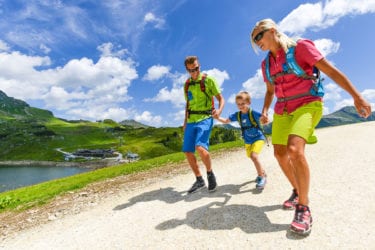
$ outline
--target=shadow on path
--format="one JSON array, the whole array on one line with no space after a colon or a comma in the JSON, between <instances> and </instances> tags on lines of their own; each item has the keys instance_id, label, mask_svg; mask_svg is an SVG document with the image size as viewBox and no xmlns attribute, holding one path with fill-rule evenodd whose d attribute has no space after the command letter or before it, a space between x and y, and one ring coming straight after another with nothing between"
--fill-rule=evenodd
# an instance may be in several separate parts
<instances>
[{"instance_id":1,"label":"shadow on path","mask_svg":"<svg viewBox=\"0 0 375 250\"><path fill-rule=\"evenodd\" d=\"M128 202L117 206L112 210L121 210L127 208L140 202L148 202L157 200L167 202L165 203L172 204L181 201L191 202L205 197L216 198L225 198L224 203L227 203L230 199L232 195L240 194L242 193L251 192L255 194L259 192L255 189L248 189L242 190L245 186L255 181L250 181L239 185L235 185L231 184L219 186L216 191L212 193L208 193L207 189L203 189L197 193L191 194L187 194L186 191L179 192L170 187L166 188L159 189L144 193L140 195L130 198Z\"/></svg>"},{"instance_id":2,"label":"shadow on path","mask_svg":"<svg viewBox=\"0 0 375 250\"><path fill-rule=\"evenodd\" d=\"M195 209L188 212L185 219L172 219L164 222L156 226L156 229L161 230L167 230L175 228L182 225L187 225L194 229L209 230L230 230L235 228L239 228L247 233L252 233L273 232L287 230L290 224L275 224L270 222L265 212L281 209L281 205L276 205L260 207L249 205L226 205L220 202L212 202L204 206Z\"/></svg>"}]
</instances>

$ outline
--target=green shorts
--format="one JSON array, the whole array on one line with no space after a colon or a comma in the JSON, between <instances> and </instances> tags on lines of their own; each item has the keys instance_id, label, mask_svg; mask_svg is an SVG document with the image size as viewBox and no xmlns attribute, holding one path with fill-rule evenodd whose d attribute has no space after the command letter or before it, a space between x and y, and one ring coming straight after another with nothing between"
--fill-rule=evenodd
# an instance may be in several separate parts
<instances>
[{"instance_id":1,"label":"green shorts","mask_svg":"<svg viewBox=\"0 0 375 250\"><path fill-rule=\"evenodd\" d=\"M281 115L274 114L273 118L272 129L272 144L283 145L287 145L289 135L296 135L301 137L305 139L307 144L312 144L317 142L317 138L314 134L314 129L318 124L322 116L323 112L323 103L319 101L315 101L300 107L293 112L289 114L285 113Z\"/></svg>"}]
</instances>

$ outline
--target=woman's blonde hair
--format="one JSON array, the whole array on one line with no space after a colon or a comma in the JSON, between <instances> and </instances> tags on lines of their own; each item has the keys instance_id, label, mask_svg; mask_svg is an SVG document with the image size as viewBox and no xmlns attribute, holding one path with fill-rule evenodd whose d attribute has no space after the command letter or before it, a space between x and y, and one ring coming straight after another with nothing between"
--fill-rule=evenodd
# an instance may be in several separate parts
<instances>
[{"instance_id":1,"label":"woman's blonde hair","mask_svg":"<svg viewBox=\"0 0 375 250\"><path fill-rule=\"evenodd\" d=\"M271 19L267 18L257 22L254 27L250 35L250 39L252 47L257 55L258 53L258 47L254 41L253 40L253 34L255 29L264 30L274 29L279 40L279 42L285 53L287 53L289 47L296 46L296 41L289 37L285 34L283 32L279 31L276 23Z\"/></svg>"}]
</instances>

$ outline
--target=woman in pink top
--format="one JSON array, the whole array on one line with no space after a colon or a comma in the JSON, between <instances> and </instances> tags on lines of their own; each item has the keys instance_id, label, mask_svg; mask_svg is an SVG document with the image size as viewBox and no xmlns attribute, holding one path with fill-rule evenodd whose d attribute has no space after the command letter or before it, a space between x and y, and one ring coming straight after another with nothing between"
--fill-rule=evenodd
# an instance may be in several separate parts
<instances>
[{"instance_id":1,"label":"woman in pink top","mask_svg":"<svg viewBox=\"0 0 375 250\"><path fill-rule=\"evenodd\" d=\"M272 128L272 141L274 148L274 154L280 166L293 188L293 192L290 198L284 202L283 207L287 209L295 209L295 215L290 227L291 231L303 235L307 235L311 232L312 220L308 197L310 179L309 168L304 151L306 143L313 143L317 142L314 132L315 127L320 121L323 111L322 97L308 94L315 81L298 76L292 72L285 73L286 65L286 54L289 48L295 47L294 57L298 65L304 70L307 75L311 76L315 67L332 79L352 96L355 107L360 116L367 118L371 113L371 106L361 95L346 76L325 59L317 49L312 41L303 39L295 41L278 30L275 22L270 19L263 19L256 24L251 33L251 42L256 53L258 48L264 51L269 51L268 58L262 62L263 77L267 87L261 119L264 124L269 122L268 111L275 94L277 98ZM265 66L268 60L268 67Z\"/></svg>"}]
</instances>

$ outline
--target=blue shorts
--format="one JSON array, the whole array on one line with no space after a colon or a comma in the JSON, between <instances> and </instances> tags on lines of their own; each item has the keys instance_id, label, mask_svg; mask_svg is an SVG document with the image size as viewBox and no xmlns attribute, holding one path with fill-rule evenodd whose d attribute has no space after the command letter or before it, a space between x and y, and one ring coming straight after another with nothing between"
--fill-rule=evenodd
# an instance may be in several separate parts
<instances>
[{"instance_id":1,"label":"blue shorts","mask_svg":"<svg viewBox=\"0 0 375 250\"><path fill-rule=\"evenodd\" d=\"M209 146L209 141L210 135L213 125L213 118L209 118L195 123L187 123L186 127L185 127L183 144L182 151L185 152L190 152L194 153L196 149L197 146L200 146L208 150Z\"/></svg>"}]
</instances>

